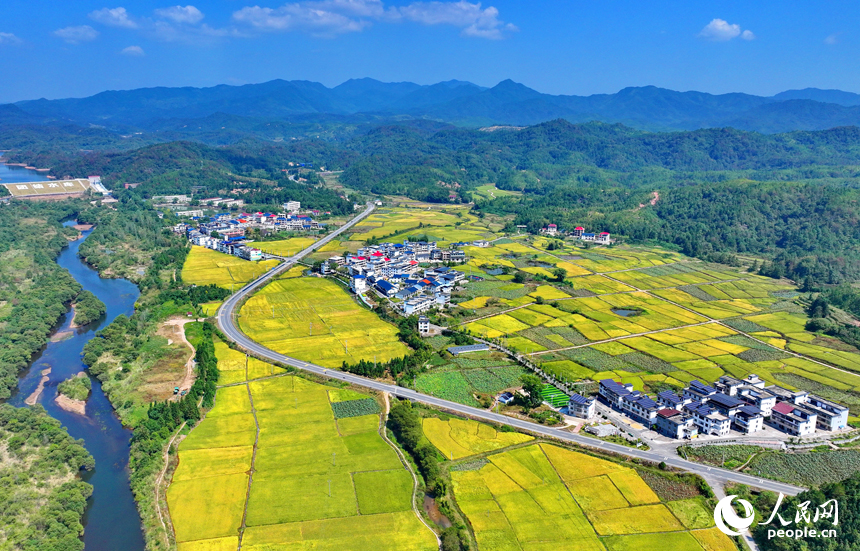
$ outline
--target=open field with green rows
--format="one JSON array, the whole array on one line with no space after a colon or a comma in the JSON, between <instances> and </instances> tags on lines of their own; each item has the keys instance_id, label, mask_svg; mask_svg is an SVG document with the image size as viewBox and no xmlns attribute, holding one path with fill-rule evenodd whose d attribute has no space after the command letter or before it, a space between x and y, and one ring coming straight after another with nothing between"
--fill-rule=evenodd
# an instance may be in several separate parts
<instances>
[{"instance_id":1,"label":"open field with green rows","mask_svg":"<svg viewBox=\"0 0 860 551\"><path fill-rule=\"evenodd\" d=\"M650 551L663 548L696 551L735 551L734 543L714 527L710 508L702 498L663 502L635 470L615 463L547 444L536 444L489 455L487 463L475 469L451 470L454 492L459 506L466 516L475 534L480 550L518 550L527 551L566 547L588 550L628 551Z\"/></svg>"},{"instance_id":2,"label":"open field with green rows","mask_svg":"<svg viewBox=\"0 0 860 551\"><path fill-rule=\"evenodd\" d=\"M213 284L226 289L233 287L237 289L280 263L276 260L252 261L243 260L237 257L199 246L193 246L183 265L181 274L183 282L198 285L204 285Z\"/></svg>"},{"instance_id":3,"label":"open field with green rows","mask_svg":"<svg viewBox=\"0 0 860 551\"><path fill-rule=\"evenodd\" d=\"M372 550L436 550L436 538L413 514L411 501L413 480L393 449L380 437L378 413L335 419L334 406L370 399L360 393L335 389L297 377L285 376L217 390L216 405L179 447L179 464L167 495L180 551L236 549L247 497L247 515L242 547L249 550L363 549ZM252 396L259 428L253 482L248 493L248 479L257 429L251 409Z\"/></svg>"},{"instance_id":4,"label":"open field with green rows","mask_svg":"<svg viewBox=\"0 0 860 551\"><path fill-rule=\"evenodd\" d=\"M317 239L313 237L295 237L290 239L268 241L254 242L250 243L250 245L264 252L281 256L291 256L313 244Z\"/></svg>"},{"instance_id":5,"label":"open field with green rows","mask_svg":"<svg viewBox=\"0 0 860 551\"><path fill-rule=\"evenodd\" d=\"M358 305L345 289L328 279L295 277L273 281L252 296L241 308L239 322L241 330L258 342L280 353L328 367L340 367L343 361L354 363L361 359L381 362L408 354L409 349L398 340L396 327L379 319L377 315Z\"/></svg>"},{"instance_id":6,"label":"open field with green rows","mask_svg":"<svg viewBox=\"0 0 860 551\"><path fill-rule=\"evenodd\" d=\"M446 359L441 356L451 356L443 351L433 357L428 372L419 374L415 381L416 390L432 395L467 405L478 405L474 395L487 394L495 395L504 390L520 386L519 378L526 371L501 353L485 351ZM440 350L451 343L444 337L437 337Z\"/></svg>"}]
</instances>

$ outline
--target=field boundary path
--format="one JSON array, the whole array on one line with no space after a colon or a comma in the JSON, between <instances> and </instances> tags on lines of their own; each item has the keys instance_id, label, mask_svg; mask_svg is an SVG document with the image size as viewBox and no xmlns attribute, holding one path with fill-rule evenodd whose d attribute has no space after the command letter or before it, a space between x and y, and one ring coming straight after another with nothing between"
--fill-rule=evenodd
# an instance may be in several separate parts
<instances>
[{"instance_id":1,"label":"field boundary path","mask_svg":"<svg viewBox=\"0 0 860 551\"><path fill-rule=\"evenodd\" d=\"M168 548L170 547L170 534L174 533L172 522L169 513L169 506L167 505L166 492L165 493L165 507L167 511L163 513L160 498L161 488L169 466L169 452L175 441L180 435L187 422L184 421L178 428L163 451L163 458L164 464L155 482L155 508L165 536L165 542ZM165 515L168 521L165 524ZM170 531L166 525L170 525Z\"/></svg>"},{"instance_id":2,"label":"field boundary path","mask_svg":"<svg viewBox=\"0 0 860 551\"><path fill-rule=\"evenodd\" d=\"M411 466L404 456L400 447L390 440L386 433L386 427L390 406L388 393L382 393L385 407L381 423L379 429L379 434L388 445L392 447L397 454L399 459L411 476L413 480L412 499L412 509L415 515L435 537L437 541L437 545L441 548L441 539L437 533L426 521L418 509L416 502L419 481Z\"/></svg>"},{"instance_id":3,"label":"field boundary path","mask_svg":"<svg viewBox=\"0 0 860 551\"><path fill-rule=\"evenodd\" d=\"M257 415L257 411L254 404L253 397L250 387L250 385L247 381L245 384L248 394L251 408L251 412L254 418L256 429L255 439L253 447L251 465L248 473L249 475L248 484L241 523L239 530L238 543L237 551L241 551L243 542L244 532L246 528L247 513L255 468L256 454L257 454L260 434L260 427Z\"/></svg>"},{"instance_id":4,"label":"field boundary path","mask_svg":"<svg viewBox=\"0 0 860 551\"><path fill-rule=\"evenodd\" d=\"M330 369L280 354L254 341L238 328L236 310L251 293L268 282L297 261L325 244L372 212L374 206L369 204L368 208L345 225L242 288L223 303L216 314L216 321L225 337L243 349L269 361L289 366L327 378L338 380L373 390L390 393L397 397L411 400L446 410L456 414L487 422L510 426L533 434L619 455L655 463L664 462L670 466L712 478L724 482L729 481L794 496L806 488L769 480L715 467L709 467L677 457L672 457L657 452L632 449L621 445L605 442L527 421L442 399L405 388L345 372Z\"/></svg>"}]
</instances>

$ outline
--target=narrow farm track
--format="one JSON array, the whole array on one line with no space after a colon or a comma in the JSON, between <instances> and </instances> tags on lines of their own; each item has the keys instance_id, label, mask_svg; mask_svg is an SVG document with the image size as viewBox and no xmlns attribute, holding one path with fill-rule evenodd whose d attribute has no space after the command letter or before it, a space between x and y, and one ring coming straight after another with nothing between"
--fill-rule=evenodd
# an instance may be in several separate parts
<instances>
[{"instance_id":1,"label":"narrow farm track","mask_svg":"<svg viewBox=\"0 0 860 551\"><path fill-rule=\"evenodd\" d=\"M478 420L511 426L530 433L601 451L655 463L664 462L670 466L710 477L722 483L734 482L789 495L795 495L805 489L798 486L772 481L716 467L709 467L679 458L654 451L643 451L607 442L599 441L558 429L441 399L412 390L345 372L329 369L278 353L252 340L238 328L237 317L238 309L247 297L303 258L367 216L373 211L373 205L369 205L367 209L337 230L248 284L223 302L216 315L216 320L225 337L246 351L272 362L303 370L324 377L341 381L425 404Z\"/></svg>"},{"instance_id":2,"label":"narrow farm track","mask_svg":"<svg viewBox=\"0 0 860 551\"><path fill-rule=\"evenodd\" d=\"M163 457L164 465L158 475L155 482L155 507L158 518L163 528L166 547L170 548L169 534L174 532L172 522L169 513L169 509L165 502L165 507L166 511L162 513L161 498L161 488L169 466L169 451L177 438L186 425L186 422L183 422L163 450Z\"/></svg>"},{"instance_id":3,"label":"narrow farm track","mask_svg":"<svg viewBox=\"0 0 860 551\"><path fill-rule=\"evenodd\" d=\"M249 477L241 524L239 530L238 544L237 551L241 551L242 547L244 533L246 526L248 507L255 468L256 454L257 454L260 434L260 427L255 406L254 407L253 397L250 389L250 385L246 381L245 385L250 399L251 411L254 418L256 429L254 447L253 445L252 459L249 473Z\"/></svg>"},{"instance_id":4,"label":"narrow farm track","mask_svg":"<svg viewBox=\"0 0 860 551\"><path fill-rule=\"evenodd\" d=\"M404 456L402 450L393 442L388 437L386 433L386 428L387 420L390 409L390 405L388 393L383 393L383 399L385 404L385 408L379 429L379 433L382 438L397 454L400 461L412 477L413 481L412 499L411 500L413 513L435 537L437 541L437 545L441 548L441 540L436 532L426 521L416 505L416 501L419 481L411 466Z\"/></svg>"}]
</instances>

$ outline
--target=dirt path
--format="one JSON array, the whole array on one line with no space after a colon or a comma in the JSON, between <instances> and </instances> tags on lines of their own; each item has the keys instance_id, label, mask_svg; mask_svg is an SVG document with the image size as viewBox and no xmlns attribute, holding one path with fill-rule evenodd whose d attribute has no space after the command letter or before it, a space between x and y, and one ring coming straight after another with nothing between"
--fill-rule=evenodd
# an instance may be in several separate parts
<instances>
[{"instance_id":1,"label":"dirt path","mask_svg":"<svg viewBox=\"0 0 860 551\"><path fill-rule=\"evenodd\" d=\"M246 381L245 385L248 392L251 408L251 412L253 415L256 427L255 441L253 447L252 459L250 469L248 473L249 477L241 524L239 529L238 546L237 551L241 551L242 547L244 534L246 526L248 507L255 469L256 457L259 445L260 430L260 426L252 394L249 386Z\"/></svg>"},{"instance_id":2,"label":"dirt path","mask_svg":"<svg viewBox=\"0 0 860 551\"><path fill-rule=\"evenodd\" d=\"M194 382L195 378L194 370L196 363L194 359L197 351L185 336L185 330L184 328L187 323L206 321L202 319L174 318L165 322L163 326L170 326L174 327L174 333L191 351L191 355L186 363L186 367L184 378L178 386L182 390L186 390L190 389ZM171 400L178 400L181 395L174 395Z\"/></svg>"},{"instance_id":3,"label":"dirt path","mask_svg":"<svg viewBox=\"0 0 860 551\"><path fill-rule=\"evenodd\" d=\"M379 433L385 442L393 448L401 462L413 478L412 504L412 508L415 515L435 537L437 541L437 545L441 548L441 540L436 532L426 521L418 509L416 502L418 487L419 482L417 476L404 456L401 449L389 439L386 433L386 423L390 409L389 394L385 391L383 398L385 407L379 428Z\"/></svg>"},{"instance_id":4,"label":"dirt path","mask_svg":"<svg viewBox=\"0 0 860 551\"><path fill-rule=\"evenodd\" d=\"M169 511L162 513L161 496L161 488L169 466L169 451L178 437L179 437L187 422L183 422L163 450L163 462L164 464L155 481L155 507L158 518L162 526L164 533L166 546L170 548L169 534L173 534L173 526L169 515ZM167 508L166 499L166 494L164 507ZM170 527L168 531L168 524Z\"/></svg>"}]
</instances>

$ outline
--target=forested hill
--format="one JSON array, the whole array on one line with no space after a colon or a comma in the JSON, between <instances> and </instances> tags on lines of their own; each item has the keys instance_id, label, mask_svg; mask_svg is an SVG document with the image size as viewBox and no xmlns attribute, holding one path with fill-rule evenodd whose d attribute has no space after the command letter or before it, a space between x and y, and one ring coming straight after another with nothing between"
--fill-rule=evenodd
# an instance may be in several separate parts
<instances>
[{"instance_id":1,"label":"forested hill","mask_svg":"<svg viewBox=\"0 0 860 551\"><path fill-rule=\"evenodd\" d=\"M578 123L590 121L619 122L645 130L686 130L728 126L767 133L797 130L816 130L860 123L860 95L836 90L792 90L768 97L739 93L717 95L694 91L680 92L651 86L627 87L615 93L584 96L545 94L507 79L490 88L461 81L449 81L426 86L408 82L386 83L366 78L350 80L332 88L314 82L277 80L240 86L221 85L208 88L150 88L120 91L107 91L85 98L22 101L12 106L0 106L0 125L6 120L18 123L100 125L129 134L131 128L153 134L171 129L189 138L201 121L213 116L228 119L226 130L248 132L258 136L280 133L283 137L296 135L282 122L296 123L308 116L324 117L326 126L349 126L376 118L391 120L427 119L471 127L499 124L531 125L559 118ZM271 123L280 128L267 128Z\"/></svg>"},{"instance_id":2,"label":"forested hill","mask_svg":"<svg viewBox=\"0 0 860 551\"><path fill-rule=\"evenodd\" d=\"M289 198L337 213L351 212L353 198L324 185L316 172L283 172L291 161L342 171L340 184L368 195L402 195L429 202L474 202L479 210L504 214L534 231L551 221L565 227L583 225L634 240L652 240L675 245L688 254L712 259L721 254L749 253L775 260L765 268L768 273L799 278L809 275L825 283L860 278L860 236L857 229L860 164L860 131L857 127L768 135L729 129L706 129L687 132L651 133L615 124L594 123L578 124L557 120L522 129L475 130L427 125L397 125L374 128L347 141L301 140L279 143L248 139L229 146L214 147L192 142L157 144L122 152L100 151L85 153L59 147L53 139L8 152L9 157L39 166L50 166L54 175L101 174L108 187L119 188L125 183L143 183L134 193L142 198L171 193L188 193L197 185L213 195L222 195L237 187L247 189L246 201L261 205L277 205ZM491 200L478 189L487 183L519 195ZM660 200L650 206L656 190Z\"/></svg>"}]
</instances>

